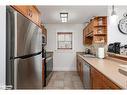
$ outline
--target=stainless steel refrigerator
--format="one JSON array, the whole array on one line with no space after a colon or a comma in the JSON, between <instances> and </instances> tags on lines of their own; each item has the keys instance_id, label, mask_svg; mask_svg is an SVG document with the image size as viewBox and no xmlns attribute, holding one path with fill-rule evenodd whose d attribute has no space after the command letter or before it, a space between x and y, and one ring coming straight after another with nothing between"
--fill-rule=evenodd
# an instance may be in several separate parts
<instances>
[{"instance_id":1,"label":"stainless steel refrigerator","mask_svg":"<svg viewBox=\"0 0 127 95\"><path fill-rule=\"evenodd\" d=\"M42 34L41 30L38 26L28 19L16 11L12 8L8 6L6 8L6 39L6 62L6 83L7 89L42 89L43 85L42 76L42 38Z\"/></svg>"}]
</instances>

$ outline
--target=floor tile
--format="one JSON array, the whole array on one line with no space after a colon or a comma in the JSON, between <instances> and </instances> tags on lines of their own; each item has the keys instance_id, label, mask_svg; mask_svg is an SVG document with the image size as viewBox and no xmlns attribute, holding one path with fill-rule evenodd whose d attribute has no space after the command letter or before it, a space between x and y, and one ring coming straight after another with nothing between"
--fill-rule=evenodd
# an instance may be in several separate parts
<instances>
[{"instance_id":1,"label":"floor tile","mask_svg":"<svg viewBox=\"0 0 127 95\"><path fill-rule=\"evenodd\" d=\"M66 90L71 89L69 90L74 89L80 90L78 89L83 89L83 85L77 73L78 72L72 71L55 71L52 76L48 84L44 89L48 90L49 88L49 90L52 89L65 89Z\"/></svg>"}]
</instances>

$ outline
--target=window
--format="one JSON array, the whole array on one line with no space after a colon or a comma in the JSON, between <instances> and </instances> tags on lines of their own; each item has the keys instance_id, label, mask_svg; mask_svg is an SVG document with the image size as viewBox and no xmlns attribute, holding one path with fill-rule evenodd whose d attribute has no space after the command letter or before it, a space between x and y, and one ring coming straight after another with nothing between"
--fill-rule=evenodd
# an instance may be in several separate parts
<instances>
[{"instance_id":1,"label":"window","mask_svg":"<svg viewBox=\"0 0 127 95\"><path fill-rule=\"evenodd\" d=\"M57 49L72 49L72 33L70 32L58 32L57 35Z\"/></svg>"}]
</instances>

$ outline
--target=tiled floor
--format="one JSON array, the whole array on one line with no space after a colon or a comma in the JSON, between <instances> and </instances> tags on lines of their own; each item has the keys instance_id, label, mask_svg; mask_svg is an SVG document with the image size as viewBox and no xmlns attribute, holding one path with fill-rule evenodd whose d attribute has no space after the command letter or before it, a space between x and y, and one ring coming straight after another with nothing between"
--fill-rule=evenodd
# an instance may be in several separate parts
<instances>
[{"instance_id":1,"label":"tiled floor","mask_svg":"<svg viewBox=\"0 0 127 95\"><path fill-rule=\"evenodd\" d=\"M60 71L56 72L54 72L48 84L45 88L46 89L75 89L80 90L78 89L83 89L83 86L81 81L77 73L78 72L75 72L71 71L73 72L64 71L66 72Z\"/></svg>"}]
</instances>

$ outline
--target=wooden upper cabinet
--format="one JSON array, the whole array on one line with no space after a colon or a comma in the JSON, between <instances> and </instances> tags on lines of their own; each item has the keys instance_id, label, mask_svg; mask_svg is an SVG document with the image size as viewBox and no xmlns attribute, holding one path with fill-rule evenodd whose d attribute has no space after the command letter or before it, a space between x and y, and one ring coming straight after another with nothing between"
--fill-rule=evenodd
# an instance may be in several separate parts
<instances>
[{"instance_id":1,"label":"wooden upper cabinet","mask_svg":"<svg viewBox=\"0 0 127 95\"><path fill-rule=\"evenodd\" d=\"M16 5L12 6L13 8L26 17L32 21L39 26L41 25L41 21L40 17L41 15L39 11L36 6L32 6L28 5L24 6L26 5L20 6L14 6Z\"/></svg>"},{"instance_id":2,"label":"wooden upper cabinet","mask_svg":"<svg viewBox=\"0 0 127 95\"><path fill-rule=\"evenodd\" d=\"M83 30L83 41L84 45L89 45L96 44L100 43L105 44L107 43L107 17L105 16L97 16L96 18L95 16Z\"/></svg>"}]
</instances>

